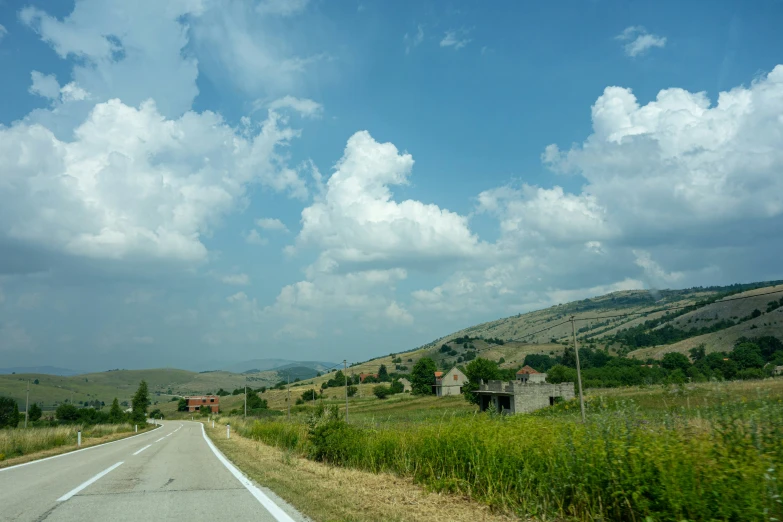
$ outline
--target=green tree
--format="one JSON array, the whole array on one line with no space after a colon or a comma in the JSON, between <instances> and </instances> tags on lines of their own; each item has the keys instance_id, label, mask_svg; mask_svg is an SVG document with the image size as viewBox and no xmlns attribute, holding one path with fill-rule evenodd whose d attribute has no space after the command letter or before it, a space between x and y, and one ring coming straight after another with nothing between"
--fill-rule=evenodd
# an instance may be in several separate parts
<instances>
[{"instance_id":1,"label":"green tree","mask_svg":"<svg viewBox=\"0 0 783 522\"><path fill-rule=\"evenodd\" d=\"M186 399L181 397L178 401L177 411L188 411L188 404Z\"/></svg>"},{"instance_id":2,"label":"green tree","mask_svg":"<svg viewBox=\"0 0 783 522\"><path fill-rule=\"evenodd\" d=\"M480 381L499 380L499 370L497 362L482 358L476 358L465 367L465 374L469 381L462 388L463 394L466 400L474 404L478 404L478 394L474 393L479 387Z\"/></svg>"},{"instance_id":3,"label":"green tree","mask_svg":"<svg viewBox=\"0 0 783 522\"><path fill-rule=\"evenodd\" d=\"M209 405L204 404L200 406L199 411L200 415L203 416L207 416L211 413L211 409Z\"/></svg>"},{"instance_id":4,"label":"green tree","mask_svg":"<svg viewBox=\"0 0 783 522\"><path fill-rule=\"evenodd\" d=\"M311 401L316 399L317 398L317 394L315 390L313 389L309 389L302 393L301 397L303 401Z\"/></svg>"},{"instance_id":5,"label":"green tree","mask_svg":"<svg viewBox=\"0 0 783 522\"><path fill-rule=\"evenodd\" d=\"M149 417L155 419L162 419L163 415L160 409L154 409L156 410L151 411Z\"/></svg>"},{"instance_id":6,"label":"green tree","mask_svg":"<svg viewBox=\"0 0 783 522\"><path fill-rule=\"evenodd\" d=\"M438 370L435 361L430 358L424 357L415 364L411 372L411 383L413 394L426 395L432 394L432 387L435 382L434 372Z\"/></svg>"},{"instance_id":7,"label":"green tree","mask_svg":"<svg viewBox=\"0 0 783 522\"><path fill-rule=\"evenodd\" d=\"M122 423L124 419L124 413L120 406L117 398L114 398L110 408L109 415L109 419L111 423L116 424Z\"/></svg>"},{"instance_id":8,"label":"green tree","mask_svg":"<svg viewBox=\"0 0 783 522\"><path fill-rule=\"evenodd\" d=\"M79 409L75 406L71 404L64 403L57 407L55 414L57 419L64 422L77 422L80 418L80 414Z\"/></svg>"},{"instance_id":9,"label":"green tree","mask_svg":"<svg viewBox=\"0 0 783 522\"><path fill-rule=\"evenodd\" d=\"M691 365L690 361L687 356L677 352L668 352L662 357L661 366L666 369L672 371L679 369L685 374Z\"/></svg>"},{"instance_id":10,"label":"green tree","mask_svg":"<svg viewBox=\"0 0 783 522\"><path fill-rule=\"evenodd\" d=\"M760 347L754 343L747 342L737 345L729 355L730 359L736 362L739 370L743 370L753 368L762 368L765 363Z\"/></svg>"},{"instance_id":11,"label":"green tree","mask_svg":"<svg viewBox=\"0 0 783 522\"><path fill-rule=\"evenodd\" d=\"M268 404L266 400L260 398L256 392L249 392L247 398L247 406L248 412L256 410L264 409L268 409Z\"/></svg>"},{"instance_id":12,"label":"green tree","mask_svg":"<svg viewBox=\"0 0 783 522\"><path fill-rule=\"evenodd\" d=\"M696 347L689 350L690 356L694 364L700 361L706 357L706 347L704 342Z\"/></svg>"},{"instance_id":13,"label":"green tree","mask_svg":"<svg viewBox=\"0 0 783 522\"><path fill-rule=\"evenodd\" d=\"M378 371L378 380L381 382L386 382L390 380L386 366L383 364L381 364Z\"/></svg>"},{"instance_id":14,"label":"green tree","mask_svg":"<svg viewBox=\"0 0 783 522\"><path fill-rule=\"evenodd\" d=\"M388 397L391 393L391 389L387 386L383 385L373 387L373 394L379 399L384 399Z\"/></svg>"},{"instance_id":15,"label":"green tree","mask_svg":"<svg viewBox=\"0 0 783 522\"><path fill-rule=\"evenodd\" d=\"M42 415L42 411L40 407L37 403L33 403L30 407L28 413L28 419L31 423L40 419Z\"/></svg>"},{"instance_id":16,"label":"green tree","mask_svg":"<svg viewBox=\"0 0 783 522\"><path fill-rule=\"evenodd\" d=\"M358 390L357 386L351 385L347 387L349 388L348 389L347 392L349 397L351 397L355 396L358 391Z\"/></svg>"},{"instance_id":17,"label":"green tree","mask_svg":"<svg viewBox=\"0 0 783 522\"><path fill-rule=\"evenodd\" d=\"M142 380L139 385L139 386L132 399L132 418L134 422L139 423L146 422L146 418L147 410L150 404L147 382Z\"/></svg>"},{"instance_id":18,"label":"green tree","mask_svg":"<svg viewBox=\"0 0 783 522\"><path fill-rule=\"evenodd\" d=\"M39 383L39 379L36 378L33 382L33 384L34 384L38 385Z\"/></svg>"}]
</instances>

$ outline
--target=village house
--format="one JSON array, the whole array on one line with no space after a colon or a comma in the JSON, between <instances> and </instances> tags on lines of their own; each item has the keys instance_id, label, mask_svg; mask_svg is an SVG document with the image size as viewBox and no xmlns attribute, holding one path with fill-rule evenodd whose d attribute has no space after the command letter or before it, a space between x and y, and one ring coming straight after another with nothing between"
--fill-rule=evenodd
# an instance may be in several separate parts
<instances>
[{"instance_id":1,"label":"village house","mask_svg":"<svg viewBox=\"0 0 783 522\"><path fill-rule=\"evenodd\" d=\"M783 375L783 365L779 365L774 368L773 373L775 375Z\"/></svg>"},{"instance_id":2,"label":"village house","mask_svg":"<svg viewBox=\"0 0 783 522\"><path fill-rule=\"evenodd\" d=\"M492 405L497 412L505 414L527 413L550 406L554 405L558 396L566 401L574 398L574 384L570 382L557 384L546 383L546 373L540 373L526 365L517 373L515 381L505 382L498 380L491 380L487 383L480 381L478 393L480 410L485 411Z\"/></svg>"},{"instance_id":3,"label":"village house","mask_svg":"<svg viewBox=\"0 0 783 522\"><path fill-rule=\"evenodd\" d=\"M439 397L451 395L461 395L462 387L468 380L464 373L455 367L444 374L442 371L435 372L435 384L433 388L435 395Z\"/></svg>"},{"instance_id":4,"label":"village house","mask_svg":"<svg viewBox=\"0 0 783 522\"><path fill-rule=\"evenodd\" d=\"M412 386L410 381L406 378L400 378L399 381L403 386L403 392L411 392L412 390Z\"/></svg>"},{"instance_id":5,"label":"village house","mask_svg":"<svg viewBox=\"0 0 783 522\"><path fill-rule=\"evenodd\" d=\"M194 412L199 410L201 406L209 406L212 413L219 413L219 401L220 397L215 395L206 395L202 396L194 396L184 397L187 401L187 412Z\"/></svg>"}]
</instances>

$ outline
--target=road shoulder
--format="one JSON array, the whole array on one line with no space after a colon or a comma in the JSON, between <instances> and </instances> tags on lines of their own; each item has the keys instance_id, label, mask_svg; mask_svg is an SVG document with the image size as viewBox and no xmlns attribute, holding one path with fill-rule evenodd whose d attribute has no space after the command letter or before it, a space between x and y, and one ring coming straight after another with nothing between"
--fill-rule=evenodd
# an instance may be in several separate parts
<instances>
[{"instance_id":1,"label":"road shoulder","mask_svg":"<svg viewBox=\"0 0 783 522\"><path fill-rule=\"evenodd\" d=\"M65 445L20 456L7 459L0 461L0 472L4 469L40 460L62 455L129 438L147 433L161 427L162 426L155 426L137 433L131 431L127 432L110 434L102 437L84 439L80 448L74 445Z\"/></svg>"},{"instance_id":2,"label":"road shoulder","mask_svg":"<svg viewBox=\"0 0 783 522\"><path fill-rule=\"evenodd\" d=\"M280 497L301 512L316 520L362 520L417 521L427 519L434 522L447 521L461 522L518 520L504 515L492 513L487 507L458 496L428 492L408 479L389 474L376 474L355 470L330 466L299 457L284 451L232 433L230 441L226 439L225 426L220 425L215 428L206 427L207 434L220 451L250 478L272 490Z\"/></svg>"}]
</instances>

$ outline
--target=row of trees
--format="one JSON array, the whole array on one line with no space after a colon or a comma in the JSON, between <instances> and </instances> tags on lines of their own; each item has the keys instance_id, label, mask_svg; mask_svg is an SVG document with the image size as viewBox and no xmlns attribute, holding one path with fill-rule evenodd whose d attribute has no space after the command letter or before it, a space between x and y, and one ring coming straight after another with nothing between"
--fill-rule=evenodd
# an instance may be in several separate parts
<instances>
[{"instance_id":1,"label":"row of trees","mask_svg":"<svg viewBox=\"0 0 783 522\"><path fill-rule=\"evenodd\" d=\"M95 407L95 403L81 408L69 403L64 403L58 406L53 415L43 419L43 412L40 406L34 402L29 408L28 415L29 425L35 426L63 424L113 424L129 422L142 424L146 422L148 408L150 404L148 389L146 382L142 380L132 400L132 410L128 413L124 412L120 406L117 398L114 399L108 412ZM5 397L0 397L0 428L14 428L24 421L24 416L20 411L15 400ZM162 417L157 409L154 413Z\"/></svg>"},{"instance_id":2,"label":"row of trees","mask_svg":"<svg viewBox=\"0 0 783 522\"><path fill-rule=\"evenodd\" d=\"M749 339L744 337L737 341L732 351L707 353L704 344L689 350L690 357L680 353L672 352L665 354L661 361L648 360L644 361L609 355L606 351L581 347L579 352L584 387L614 387L647 384L698 382L714 379L722 380L763 378L772 374L775 366L783 364L783 342L771 335ZM575 358L573 349L567 349L561 358L542 356L527 356L524 362L534 368L548 373L548 382L576 382Z\"/></svg>"}]
</instances>

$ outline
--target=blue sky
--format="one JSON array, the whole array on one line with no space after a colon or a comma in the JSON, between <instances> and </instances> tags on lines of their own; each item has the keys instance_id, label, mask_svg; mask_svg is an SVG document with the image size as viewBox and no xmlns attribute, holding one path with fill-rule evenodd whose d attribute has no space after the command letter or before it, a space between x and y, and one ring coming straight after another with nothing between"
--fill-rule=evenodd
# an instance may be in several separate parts
<instances>
[{"instance_id":1,"label":"blue sky","mask_svg":"<svg viewBox=\"0 0 783 522\"><path fill-rule=\"evenodd\" d=\"M92 370L172 365L200 370L223 362L261 357L354 361L411 348L469 325L570 300L628 288L684 287L778 278L783 208L783 69L782 2L614 2L601 0L561 2L407 2L298 0L127 2L0 2L0 351L4 366L50 364Z\"/></svg>"}]
</instances>

